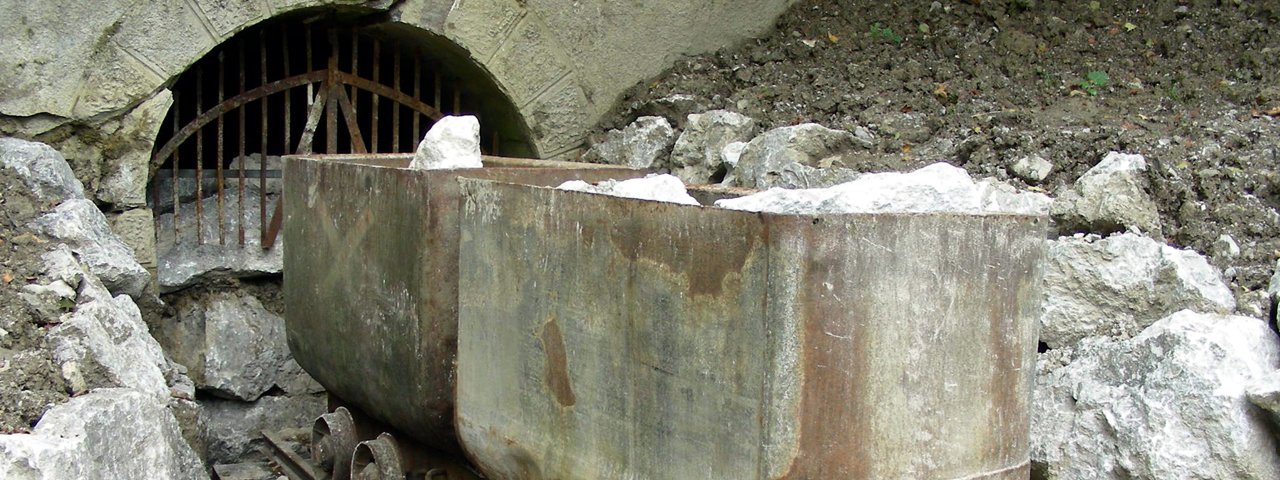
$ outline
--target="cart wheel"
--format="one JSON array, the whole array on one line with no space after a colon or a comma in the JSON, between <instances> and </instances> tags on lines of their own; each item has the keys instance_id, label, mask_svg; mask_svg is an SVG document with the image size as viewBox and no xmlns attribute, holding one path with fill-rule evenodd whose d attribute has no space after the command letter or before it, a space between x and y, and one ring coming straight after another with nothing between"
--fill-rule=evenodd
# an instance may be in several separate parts
<instances>
[{"instance_id":1,"label":"cart wheel","mask_svg":"<svg viewBox=\"0 0 1280 480\"><path fill-rule=\"evenodd\" d=\"M405 478L405 470L402 465L399 448L393 436L388 433L382 433L375 439L362 442L357 446L351 461L351 480L401 480Z\"/></svg>"},{"instance_id":2,"label":"cart wheel","mask_svg":"<svg viewBox=\"0 0 1280 480\"><path fill-rule=\"evenodd\" d=\"M312 433L312 459L323 470L332 474L331 479L344 479L350 476L348 460L352 457L359 441L352 415L345 407L338 407L333 412L322 415L314 422Z\"/></svg>"}]
</instances>

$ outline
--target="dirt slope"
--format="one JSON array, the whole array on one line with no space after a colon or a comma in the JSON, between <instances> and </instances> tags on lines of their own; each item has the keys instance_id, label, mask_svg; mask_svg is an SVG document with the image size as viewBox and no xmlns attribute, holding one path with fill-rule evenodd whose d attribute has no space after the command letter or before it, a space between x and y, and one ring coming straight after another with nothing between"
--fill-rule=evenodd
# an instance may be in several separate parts
<instances>
[{"instance_id":1,"label":"dirt slope","mask_svg":"<svg viewBox=\"0 0 1280 480\"><path fill-rule=\"evenodd\" d=\"M1280 2L1237 0L1208 1L1142 0L1058 2L1011 0L893 2L802 0L780 19L774 35L714 54L685 60L658 79L635 87L601 128L619 127L645 111L648 102L674 94L692 94L708 109L723 108L754 116L768 128L810 121L841 129L868 128L878 137L879 151L867 155L859 168L870 171L907 169L942 160L964 167L973 174L994 176L1057 193L1112 150L1143 154L1148 159L1151 191L1160 207L1167 242L1205 252L1231 278L1245 313L1266 314L1263 293L1280 249L1280 55ZM1008 169L1016 160L1033 154L1053 162L1051 175L1033 186L1013 176ZM1237 256L1214 244L1226 233L1240 245Z\"/></svg>"}]
</instances>

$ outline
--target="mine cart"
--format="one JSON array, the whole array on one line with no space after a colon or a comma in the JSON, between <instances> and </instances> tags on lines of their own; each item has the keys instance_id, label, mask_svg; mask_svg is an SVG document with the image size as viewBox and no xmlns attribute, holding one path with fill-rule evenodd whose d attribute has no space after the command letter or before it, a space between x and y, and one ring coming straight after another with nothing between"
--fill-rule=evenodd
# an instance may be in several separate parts
<instances>
[{"instance_id":1,"label":"mine cart","mask_svg":"<svg viewBox=\"0 0 1280 480\"><path fill-rule=\"evenodd\" d=\"M582 164L485 157L485 168L454 170L408 170L409 155L322 155L285 158L284 287L288 344L298 363L329 391L336 409L316 423L317 444L312 446L321 464L338 469L334 478L343 478L356 442L367 441L359 446L361 463L395 450L386 448L389 438L367 425L389 425L397 433L447 452L458 450L453 424L455 403L455 359L457 340L459 176L554 186L571 179L594 181L643 175L641 171ZM520 256L520 252L498 252L502 255Z\"/></svg>"},{"instance_id":2,"label":"mine cart","mask_svg":"<svg viewBox=\"0 0 1280 480\"><path fill-rule=\"evenodd\" d=\"M1029 474L1029 403L1036 352L1036 330L1047 219L1043 216L1006 214L766 214L620 198L493 181L463 179L458 280L459 295L456 428L468 457L491 479L1026 479ZM438 424L408 406L432 395L416 377L429 368L377 363L414 355L356 353L338 341L323 367L359 374L389 392L416 392L405 399L389 395L380 399L426 424ZM367 349L428 348L423 324L373 317L384 324L348 323L349 328L319 327ZM384 283L385 299L343 294L333 301L364 304L313 308L389 313L414 296ZM361 285L410 276L390 273L383 279L345 270L348 261L317 258L332 263L333 280L311 275L305 285ZM403 245L386 239L400 270L431 260L429 239L414 237ZM418 219L404 205L391 205L366 222ZM351 255L369 250L364 242Z\"/></svg>"}]
</instances>

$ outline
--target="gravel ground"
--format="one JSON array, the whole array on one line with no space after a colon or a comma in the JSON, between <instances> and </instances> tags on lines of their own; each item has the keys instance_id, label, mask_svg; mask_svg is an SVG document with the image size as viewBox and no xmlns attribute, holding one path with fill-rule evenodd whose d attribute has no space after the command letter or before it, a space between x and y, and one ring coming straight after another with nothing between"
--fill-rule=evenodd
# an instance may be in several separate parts
<instances>
[{"instance_id":1,"label":"gravel ground","mask_svg":"<svg viewBox=\"0 0 1280 480\"><path fill-rule=\"evenodd\" d=\"M1228 277L1246 315L1268 316L1265 290L1280 250L1280 39L1280 1L1125 0L1101 2L1050 2L1031 0L988 0L916 2L801 0L779 19L773 35L708 55L686 59L655 80L634 87L599 129L617 128L655 110L656 100L676 94L693 95L698 110L723 108L755 117L767 128L810 122L851 131L860 126L876 134L877 148L860 157L857 168L864 171L907 170L942 160L981 176L992 176L1025 186L1058 194L1111 150L1145 155L1151 194L1160 208L1162 229L1151 233L1174 245L1204 252ZM1010 169L1017 160L1035 155L1052 162L1053 170L1043 181L1018 178ZM1239 247L1238 253L1219 238L1228 234Z\"/></svg>"}]
</instances>

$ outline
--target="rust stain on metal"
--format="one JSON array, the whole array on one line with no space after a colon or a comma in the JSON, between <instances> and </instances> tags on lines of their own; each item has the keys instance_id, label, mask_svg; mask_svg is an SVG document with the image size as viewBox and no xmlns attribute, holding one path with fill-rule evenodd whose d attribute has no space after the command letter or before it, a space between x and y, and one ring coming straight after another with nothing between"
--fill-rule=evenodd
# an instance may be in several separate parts
<instances>
[{"instance_id":1,"label":"rust stain on metal","mask_svg":"<svg viewBox=\"0 0 1280 480\"><path fill-rule=\"evenodd\" d=\"M560 407L570 407L576 404L576 398L573 392L568 373L567 358L563 337L556 320L552 318L545 325L540 335L540 339L546 356L546 383Z\"/></svg>"},{"instance_id":2,"label":"rust stain on metal","mask_svg":"<svg viewBox=\"0 0 1280 480\"><path fill-rule=\"evenodd\" d=\"M672 229L656 227L652 224L640 224L632 225L628 222L613 223L610 227L610 239L616 249L631 262L642 259L654 262L685 278L691 296L705 295L715 297L722 293L727 276L740 273L753 252L758 239L753 236L722 238L717 241L681 241L682 238L701 238L713 232L701 231L694 235L693 230L698 228L698 220L702 215L699 209L671 204L639 203L633 201L610 199L611 203L621 204L620 218L628 218L634 215L648 218L665 217L673 219L667 224L676 226ZM740 225L755 221L750 217L736 216L733 222ZM644 209L658 209L658 213L638 211ZM741 227L733 231L743 231ZM724 242L742 242L741 244Z\"/></svg>"},{"instance_id":3,"label":"rust stain on metal","mask_svg":"<svg viewBox=\"0 0 1280 480\"><path fill-rule=\"evenodd\" d=\"M859 386L867 384L868 356L867 336L858 332L868 314L862 307L865 303L854 299L844 302L825 301L816 297L816 288L801 289L803 341L800 362L804 372L799 412L799 452L805 452L795 459L785 478L868 478L871 461L862 443L876 441L864 409L870 408L863 401ZM802 232L814 255L803 270L801 284L812 286L829 282L833 291L847 291L848 272L839 272L840 255L856 254L840 247L847 243L822 230L817 222L806 229L807 219L786 218L773 228L782 231ZM829 329L852 332L847 338L835 337L827 333Z\"/></svg>"}]
</instances>

